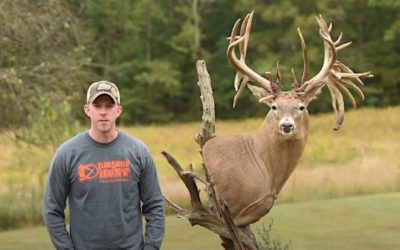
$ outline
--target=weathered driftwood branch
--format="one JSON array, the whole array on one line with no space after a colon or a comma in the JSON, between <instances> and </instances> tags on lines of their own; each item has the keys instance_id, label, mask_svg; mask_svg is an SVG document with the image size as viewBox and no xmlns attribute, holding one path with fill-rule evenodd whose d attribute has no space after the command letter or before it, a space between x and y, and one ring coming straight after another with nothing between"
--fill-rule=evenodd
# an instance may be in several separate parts
<instances>
[{"instance_id":1,"label":"weathered driftwood branch","mask_svg":"<svg viewBox=\"0 0 400 250\"><path fill-rule=\"evenodd\" d=\"M172 202L168 197L164 196L166 203L180 216L188 219L192 226L199 225L204 227L218 234L223 241L223 247L226 249L258 249L255 238L249 227L243 228L236 227L226 202L222 201L217 201L213 187L209 181L207 171L205 178L192 171L184 171L176 159L168 153L164 151L162 153L169 163L177 173L188 190L191 201L191 209L187 210ZM215 121L214 102L212 94L211 81L204 61L198 60L196 64L199 79L198 83L201 93L201 99L203 107L202 128L196 138L196 142L200 145L200 150L206 142L215 136ZM203 206L199 193L199 190L196 183L196 179L205 184L205 186L208 196L209 208Z\"/></svg>"},{"instance_id":2,"label":"weathered driftwood branch","mask_svg":"<svg viewBox=\"0 0 400 250\"><path fill-rule=\"evenodd\" d=\"M221 205L221 215L212 212L203 206L200 200L199 191L195 182L193 175L184 174L183 169L173 156L164 151L162 153L169 163L179 175L189 192L192 206L191 210L187 210L172 202L169 198L164 195L164 198L168 206L169 206L181 217L187 218L192 226L199 225L204 227L216 233L223 238L232 240L234 243L226 249L257 249L254 237L248 228L236 228L230 215L226 204Z\"/></svg>"},{"instance_id":3,"label":"weathered driftwood branch","mask_svg":"<svg viewBox=\"0 0 400 250\"><path fill-rule=\"evenodd\" d=\"M199 81L197 83L200 89L201 93L200 97L202 104L203 108L202 125L202 129L197 136L196 141L200 146L201 149L207 141L215 136L215 112L213 94L211 84L211 80L204 61L199 59L196 63L197 73L198 71L198 77Z\"/></svg>"}]
</instances>

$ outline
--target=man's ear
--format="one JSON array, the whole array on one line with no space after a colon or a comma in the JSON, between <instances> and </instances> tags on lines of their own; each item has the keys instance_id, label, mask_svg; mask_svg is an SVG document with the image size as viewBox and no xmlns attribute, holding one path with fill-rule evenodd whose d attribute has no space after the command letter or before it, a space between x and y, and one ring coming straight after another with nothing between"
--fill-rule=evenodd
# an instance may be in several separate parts
<instances>
[{"instance_id":1,"label":"man's ear","mask_svg":"<svg viewBox=\"0 0 400 250\"><path fill-rule=\"evenodd\" d=\"M89 117L89 113L90 109L89 104L85 104L83 108L86 115Z\"/></svg>"},{"instance_id":2,"label":"man's ear","mask_svg":"<svg viewBox=\"0 0 400 250\"><path fill-rule=\"evenodd\" d=\"M117 117L119 117L123 111L123 106L119 105L118 104L118 109L117 110L118 114Z\"/></svg>"}]
</instances>

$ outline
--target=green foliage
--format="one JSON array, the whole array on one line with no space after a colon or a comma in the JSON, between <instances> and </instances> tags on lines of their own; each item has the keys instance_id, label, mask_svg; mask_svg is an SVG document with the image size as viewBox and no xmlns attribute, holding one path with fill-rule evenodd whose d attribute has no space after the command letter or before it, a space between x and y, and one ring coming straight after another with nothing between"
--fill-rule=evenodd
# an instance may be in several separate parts
<instances>
[{"instance_id":1,"label":"green foliage","mask_svg":"<svg viewBox=\"0 0 400 250\"><path fill-rule=\"evenodd\" d=\"M69 127L68 121L71 114L76 117L76 113L70 110L75 104L77 100L81 100L83 96L80 82L91 73L82 70L88 59L84 56L85 48L80 39L79 21L68 8L64 1L23 1L3 1L0 16L3 22L0 28L0 46L2 50L0 57L0 109L4 111L0 124L0 130L6 129L15 132L18 139L37 143L39 138L45 144L54 142L60 131L66 132L65 128Z\"/></svg>"},{"instance_id":2,"label":"green foliage","mask_svg":"<svg viewBox=\"0 0 400 250\"><path fill-rule=\"evenodd\" d=\"M271 218L271 221L267 227L263 222L261 229L258 228L257 230L260 241L257 242L258 248L260 250L289 250L290 245L290 241L287 243L283 244L280 239L279 236L275 239L272 237L271 233L272 231L273 221Z\"/></svg>"},{"instance_id":3,"label":"green foliage","mask_svg":"<svg viewBox=\"0 0 400 250\"><path fill-rule=\"evenodd\" d=\"M217 117L222 119L265 115L265 106L261 105L246 91L234 111L231 107L234 94L233 83L234 73L226 61L227 38L236 19L243 17L252 10L256 9L247 56L247 64L258 72L273 71L279 59L285 90L290 89L290 69L293 68L299 79L303 66L301 48L296 29L300 27L306 41L310 63L311 76L319 71L322 63L323 44L319 35L315 16L321 13L328 22L334 22L333 35L334 39L343 31L343 42L353 41L352 45L339 53L339 59L357 72L371 70L375 77L365 81L365 102L358 101L359 105L378 106L398 105L400 93L400 58L399 54L400 6L397 1L353 0L302 1L298 0L265 1L253 0L168 0L164 1L152 0L113 1L99 0L75 1L47 0L31 1L25 0L15 1L7 0L2 3L0 16L4 22L0 29L0 45L2 49L0 56L0 108L7 111L0 122L0 129L30 128L30 117L39 117L42 109L36 97L46 98L45 102L63 117L83 119L81 107L84 102L85 89L91 82L104 79L116 82L121 88L125 110L121 120L122 124L164 122L183 120L200 120L201 112L195 62L199 58L206 60L213 85ZM325 91L309 107L310 112L331 112L330 95ZM59 104L60 100L65 100L71 107L67 113L61 113L65 104Z\"/></svg>"},{"instance_id":4,"label":"green foliage","mask_svg":"<svg viewBox=\"0 0 400 250\"><path fill-rule=\"evenodd\" d=\"M125 110L122 115L121 120L124 123L131 123L135 121L144 123L148 123L152 121L167 122L173 115L169 104L170 98L176 97L181 91L181 86L177 79L180 75L180 71L179 73L169 61L153 60L136 66L140 68L140 69L138 74L133 77L133 81L125 86L126 89L122 92L122 100Z\"/></svg>"},{"instance_id":5,"label":"green foliage","mask_svg":"<svg viewBox=\"0 0 400 250\"><path fill-rule=\"evenodd\" d=\"M41 96L36 98L33 102L37 108L34 112L29 113L26 118L29 125L20 128L14 131L17 140L30 143L31 144L44 147L48 147L54 149L66 139L77 132L80 128L78 121L71 114L71 105L65 100L61 100L57 98L59 100L53 100L52 97Z\"/></svg>"}]
</instances>

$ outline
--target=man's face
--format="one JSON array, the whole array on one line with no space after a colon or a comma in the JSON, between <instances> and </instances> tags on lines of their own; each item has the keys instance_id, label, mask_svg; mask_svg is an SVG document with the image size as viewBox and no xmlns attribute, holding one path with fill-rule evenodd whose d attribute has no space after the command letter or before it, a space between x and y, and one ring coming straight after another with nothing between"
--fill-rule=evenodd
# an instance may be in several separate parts
<instances>
[{"instance_id":1,"label":"man's face","mask_svg":"<svg viewBox=\"0 0 400 250\"><path fill-rule=\"evenodd\" d=\"M115 103L111 97L105 94L106 95L101 95L95 99L93 103L86 104L84 108L86 115L90 118L91 122L91 128L94 132L103 133L107 133L112 132L115 128L116 120L122 112L122 106Z\"/></svg>"}]
</instances>

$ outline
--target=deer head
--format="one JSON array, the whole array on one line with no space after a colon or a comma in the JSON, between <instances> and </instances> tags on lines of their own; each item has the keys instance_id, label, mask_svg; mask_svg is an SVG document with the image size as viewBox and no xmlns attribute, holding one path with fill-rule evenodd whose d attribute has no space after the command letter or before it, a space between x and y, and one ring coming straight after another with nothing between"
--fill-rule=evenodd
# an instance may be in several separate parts
<instances>
[{"instance_id":1,"label":"deer head","mask_svg":"<svg viewBox=\"0 0 400 250\"><path fill-rule=\"evenodd\" d=\"M328 27L321 15L316 18L320 28L319 33L324 43L324 61L320 72L309 80L309 64L305 42L299 28L298 32L302 46L304 65L302 79L298 81L292 68L292 90L285 92L281 90L281 75L279 69L279 64L277 64L275 77L271 72L265 72L266 78L260 75L247 66L245 60L249 40L252 21L254 11L246 16L241 26L239 35L237 35L240 23L240 19L236 21L231 33L229 45L227 51L227 55L229 63L236 72L234 86L237 92L234 98L233 107L235 107L240 96L247 86L260 102L265 103L270 107L278 122L277 130L284 135L290 135L295 134L297 125L296 120L301 120L303 115L307 115L307 106L321 91L324 86L327 86L331 95L333 108L336 114L336 121L333 129L338 130L343 122L344 116L344 104L342 92L347 95L354 107L356 107L356 103L349 89L353 90L364 100L364 96L358 85L363 86L363 82L359 78L374 76L369 72L355 73L344 64L337 60L337 52L351 44L351 42L340 44L342 33L336 41L332 40L330 33L332 29L332 23ZM239 46L240 56L238 60L235 50Z\"/></svg>"}]
</instances>

